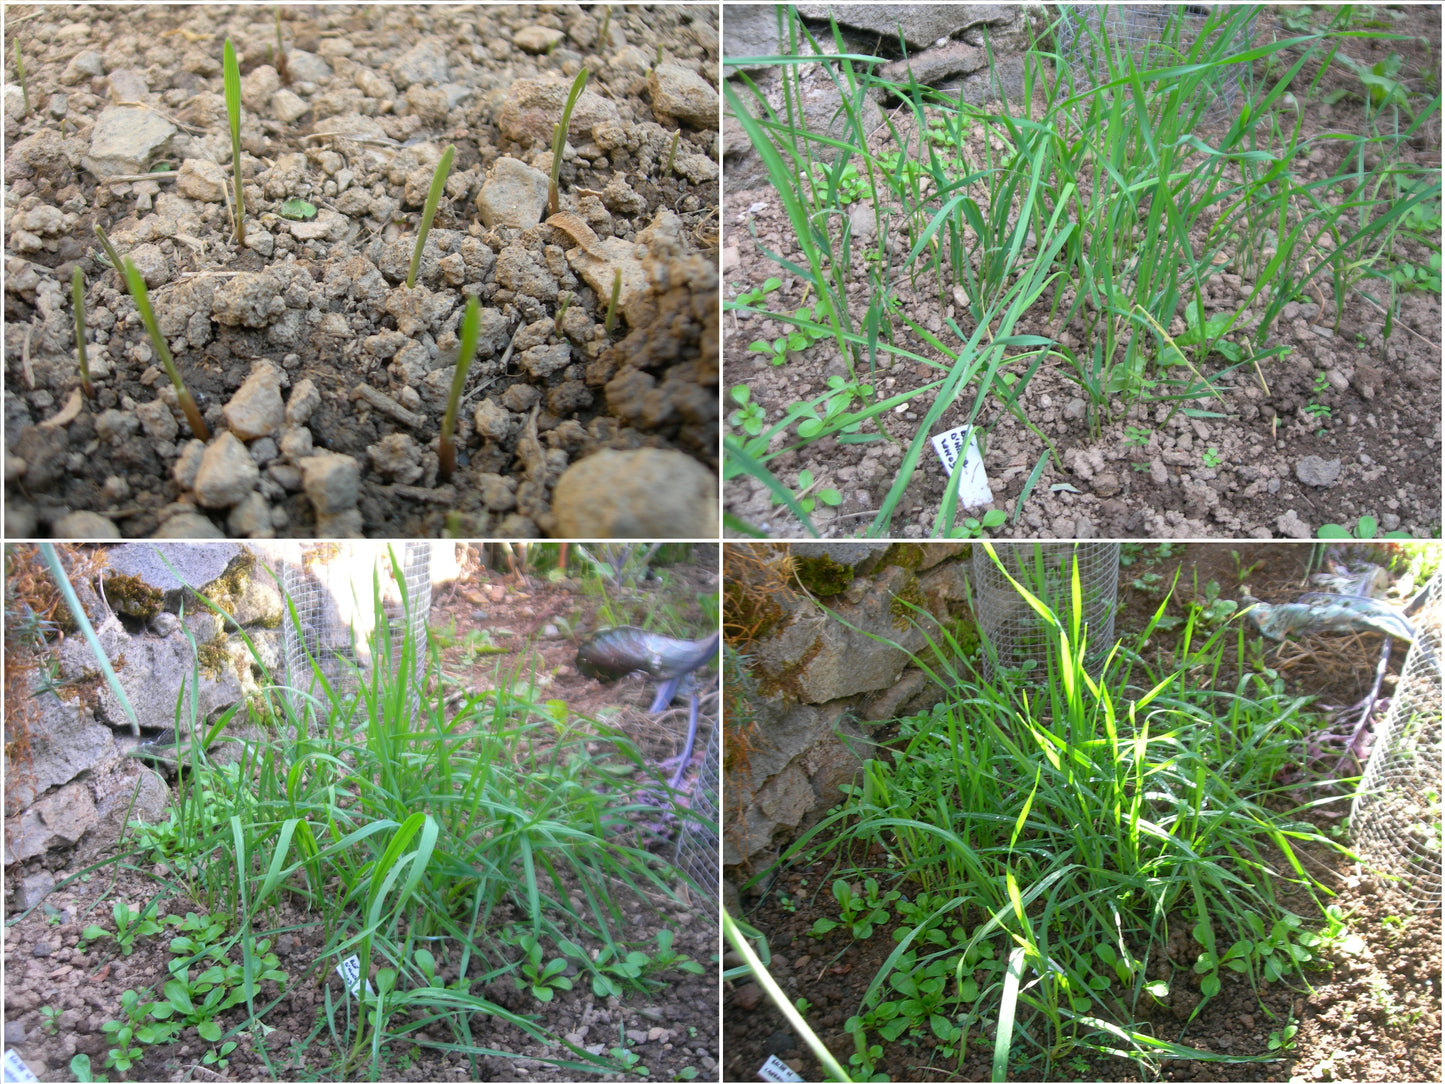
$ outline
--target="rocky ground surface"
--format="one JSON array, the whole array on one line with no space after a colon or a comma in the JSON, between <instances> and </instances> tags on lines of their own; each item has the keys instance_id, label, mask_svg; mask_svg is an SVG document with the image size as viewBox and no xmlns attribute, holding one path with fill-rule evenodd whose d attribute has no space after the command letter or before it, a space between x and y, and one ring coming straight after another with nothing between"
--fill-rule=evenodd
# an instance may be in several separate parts
<instances>
[{"instance_id":1,"label":"rocky ground surface","mask_svg":"<svg viewBox=\"0 0 1445 1084\"><path fill-rule=\"evenodd\" d=\"M19 48L26 80L7 79L5 102L5 519L7 536L127 537L542 535L715 535L717 429L718 31L715 7L355 7L279 9L280 50L272 10L221 6L138 8L98 5L81 18L57 8L7 8L6 58ZM130 296L100 255L96 225L143 274L160 329L212 435L198 440L183 416ZM457 423L458 472L438 478L437 444L466 299L474 295L482 302L481 342ZM230 215L231 150L220 60L228 37L240 58L246 243L237 244ZM544 210L553 130L572 79L585 66L591 74L569 122L558 219ZM432 172L449 144L456 154L415 285L404 285ZM94 399L80 395L69 287L73 267L82 269ZM621 277L615 328L604 327L614 284Z\"/></svg>"},{"instance_id":2,"label":"rocky ground surface","mask_svg":"<svg viewBox=\"0 0 1445 1084\"><path fill-rule=\"evenodd\" d=\"M1269 345L1288 349L1255 372L1246 365L1216 377L1216 395L1187 404L1202 415L1186 416L1177 402L1111 403L1108 414L1090 407L1063 358L1051 356L1019 397L1019 406L1038 433L1022 424L991 395L979 415L993 503L959 515L952 526L934 522L946 485L944 467L928 446L884 537L938 537L993 507L1009 516L991 535L1016 538L1197 537L1310 538L1326 522L1353 528L1363 515L1417 538L1437 534L1440 521L1441 310L1438 289L1398 293L1398 312L1388 320L1376 278L1347 291L1338 320L1329 276L1323 275L1287 307L1270 332ZM933 400L929 392L862 427L885 438L872 443L798 438L795 425L773 439L768 467L797 494L806 469L816 491L835 488L842 500L811 512L820 535L841 538L867 533ZM827 338L775 365L748 345L785 335L792 326L752 314L728 313L724 329L726 387L745 386L771 427L795 404L827 394L830 380L871 384L878 398L898 395L940 378L941 370L879 354L878 369L853 372ZM756 177L758 168L728 142L723 272L729 300L777 275L784 284L765 301L771 311L789 313L817 299L767 253L807 265L774 189L732 179ZM1364 111L1356 80L1334 68L1305 101L1300 139L1312 143L1300 170L1305 183L1334 175L1341 152L1330 133L1364 131ZM951 282L940 289L930 273L902 274L905 246L892 253L898 310L952 347L960 347L944 323L953 317L972 333ZM1355 47L1372 61L1394 51L1405 57L1399 74L1427 100L1440 31L1433 10L1417 9L1389 23L1402 39ZM743 475L726 483L726 510L774 537L804 537L805 529L759 482ZM1084 358L1093 351L1080 319L1064 321L1074 293L1066 288L1059 314L1049 311L1050 293L1021 320L1014 331L1047 337ZM1236 312L1253 286L1247 269L1233 266L1209 283L1205 311ZM1376 264L1380 272L1428 267L1431 247L1402 233ZM918 145L907 111L886 102L869 145L879 154L897 149L889 124ZM1439 170L1438 139L1422 132L1400 148L1406 166ZM844 209L855 220L853 267L876 245L863 201ZM935 425L935 436L965 423L977 389L969 388ZM898 347L951 364L898 319ZM873 293L860 273L848 289L856 327ZM969 161L984 161L983 130L975 126L964 152ZM1055 452L1025 499L1029 475L1051 447ZM831 86L822 73L808 86L815 98ZM1217 355L1204 364L1210 375L1225 365ZM1171 333L1185 330L1177 315Z\"/></svg>"},{"instance_id":3,"label":"rocky ground surface","mask_svg":"<svg viewBox=\"0 0 1445 1084\"><path fill-rule=\"evenodd\" d=\"M1339 946L1306 966L1303 982L1263 982L1257 993L1242 977L1226 971L1223 989L1193 1017L1201 999L1190 953L1170 945L1171 995L1139 1009L1148 1033L1225 1057L1266 1057L1236 1064L1165 1059L1158 1066L1159 1079L1174 1081L1436 1080L1441 1072L1441 932L1439 911L1399 893L1387 880L1324 846L1306 845L1300 851L1305 868L1325 885L1359 942ZM731 896L743 919L767 935L772 972L790 999L807 999L807 1021L845 1066L856 1048L843 1023L858 1011L866 990L893 949L896 918L861 941L842 928L820 938L809 933L817 917L839 917L831 891L837 855L819 863L796 861L769 869L768 857L725 869L725 876L743 890ZM1119 633L1125 635L1144 627L1161 604L1161 585L1179 584L1167 612L1180 615L1191 598L1290 600L1298 596L1308 572L1309 547L1244 542L1137 547L1120 578ZM1266 663L1282 674L1290 691L1336 705L1354 703L1369 687L1382 638L1323 634L1267 648ZM725 1078L752 1080L767 1057L776 1054L806 1079L823 1079L823 1069L756 983L738 978L724 995ZM990 1080L994 1017L985 1010L964 1050L947 1059L926 1027L888 1044L876 1067L892 1080ZM1148 1080L1130 1062L1077 1048L1046 1069L1036 1044L1022 1044L1016 1035L1009 1080ZM1306 815L1323 834L1343 840L1341 804L1322 805ZM1284 907L1304 916L1318 916L1318 905L1293 888L1280 894ZM1022 1017L1019 1026L1042 1038L1042 1024ZM779 833L780 849L814 822L809 820L793 833ZM1291 1020L1299 1029L1285 1042L1271 1047ZM1401 662L1396 651L1385 687L1388 695ZM1163 654L1167 638L1155 635L1152 648ZM1221 685L1233 687L1237 674L1220 674ZM729 952L726 966L741 962Z\"/></svg>"}]
</instances>

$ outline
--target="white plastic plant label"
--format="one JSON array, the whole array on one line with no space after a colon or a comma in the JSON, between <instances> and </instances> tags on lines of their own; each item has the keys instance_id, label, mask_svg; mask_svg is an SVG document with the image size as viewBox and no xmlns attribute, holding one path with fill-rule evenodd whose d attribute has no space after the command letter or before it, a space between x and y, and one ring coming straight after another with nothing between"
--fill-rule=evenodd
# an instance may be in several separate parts
<instances>
[{"instance_id":1,"label":"white plastic plant label","mask_svg":"<svg viewBox=\"0 0 1445 1084\"><path fill-rule=\"evenodd\" d=\"M949 476L958 478L958 503L960 508L969 509L992 503L993 497L976 440L971 427L963 426L932 437L932 442Z\"/></svg>"},{"instance_id":2,"label":"white plastic plant label","mask_svg":"<svg viewBox=\"0 0 1445 1084\"><path fill-rule=\"evenodd\" d=\"M804 1079L793 1071L790 1067L775 1055L770 1055L759 1071L759 1079L763 1081L778 1082L800 1082Z\"/></svg>"},{"instance_id":3,"label":"white plastic plant label","mask_svg":"<svg viewBox=\"0 0 1445 1084\"><path fill-rule=\"evenodd\" d=\"M3 1062L3 1081L8 1082L17 1082L17 1084L30 1084L39 1080L26 1064L14 1048L9 1048L4 1051Z\"/></svg>"},{"instance_id":4,"label":"white plastic plant label","mask_svg":"<svg viewBox=\"0 0 1445 1084\"><path fill-rule=\"evenodd\" d=\"M342 979L348 990L354 996L358 996L358 991L360 984L360 963L359 956L353 955L338 964L335 970ZM368 979L366 986L367 994L374 996L375 992Z\"/></svg>"}]
</instances>

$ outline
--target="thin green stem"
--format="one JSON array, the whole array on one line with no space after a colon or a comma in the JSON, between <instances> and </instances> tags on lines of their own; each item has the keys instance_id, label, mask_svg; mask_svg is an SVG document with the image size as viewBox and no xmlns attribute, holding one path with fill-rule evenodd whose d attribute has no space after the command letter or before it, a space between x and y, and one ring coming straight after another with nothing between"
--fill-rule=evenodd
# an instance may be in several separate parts
<instances>
[{"instance_id":1,"label":"thin green stem","mask_svg":"<svg viewBox=\"0 0 1445 1084\"><path fill-rule=\"evenodd\" d=\"M467 302L460 329L458 357L441 427L438 449L439 461L438 479L444 483L454 473L456 457L453 436L457 414L468 372L477 349L479 335L480 307L476 296L470 296Z\"/></svg>"},{"instance_id":2,"label":"thin green stem","mask_svg":"<svg viewBox=\"0 0 1445 1084\"><path fill-rule=\"evenodd\" d=\"M416 276L419 269L426 240L448 176L453 162L455 151L454 145L448 145L438 162L429 188L406 282L408 289L414 288Z\"/></svg>"},{"instance_id":3,"label":"thin green stem","mask_svg":"<svg viewBox=\"0 0 1445 1084\"><path fill-rule=\"evenodd\" d=\"M234 48L228 37L223 44L223 88L231 138L234 190L234 202L235 230L237 245L245 246L244 217L245 211L243 187L240 130L241 93L239 68Z\"/></svg>"},{"instance_id":4,"label":"thin green stem","mask_svg":"<svg viewBox=\"0 0 1445 1084\"><path fill-rule=\"evenodd\" d=\"M150 304L144 280L132 262L127 257L123 262L123 273L130 293L136 305L163 368L175 388L180 406L195 437L203 441L210 441L211 434L193 398L185 386L164 338L160 331Z\"/></svg>"},{"instance_id":5,"label":"thin green stem","mask_svg":"<svg viewBox=\"0 0 1445 1084\"><path fill-rule=\"evenodd\" d=\"M571 114L586 84L589 74L588 69L583 67L575 78L565 101L559 122L555 127L552 148L552 165L549 179L548 200L549 215L558 213L560 209L559 180L560 171Z\"/></svg>"}]
</instances>

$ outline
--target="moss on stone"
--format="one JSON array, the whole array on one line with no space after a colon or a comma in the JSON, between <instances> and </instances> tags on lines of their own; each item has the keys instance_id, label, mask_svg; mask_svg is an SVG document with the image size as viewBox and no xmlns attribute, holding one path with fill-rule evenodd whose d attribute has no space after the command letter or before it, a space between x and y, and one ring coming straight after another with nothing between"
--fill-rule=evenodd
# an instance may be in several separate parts
<instances>
[{"instance_id":1,"label":"moss on stone","mask_svg":"<svg viewBox=\"0 0 1445 1084\"><path fill-rule=\"evenodd\" d=\"M896 543L885 553L882 565L892 565L916 572L922 565L925 551L920 543Z\"/></svg>"},{"instance_id":2,"label":"moss on stone","mask_svg":"<svg viewBox=\"0 0 1445 1084\"><path fill-rule=\"evenodd\" d=\"M149 621L161 611L164 598L163 592L147 583L139 576L119 574L105 578L104 585L106 599L122 614L144 621Z\"/></svg>"},{"instance_id":3,"label":"moss on stone","mask_svg":"<svg viewBox=\"0 0 1445 1084\"><path fill-rule=\"evenodd\" d=\"M926 611L926 599L920 587L916 576L910 575L900 589L896 590L890 602L890 612L893 616L894 629L905 630L917 616L917 610L921 609Z\"/></svg>"},{"instance_id":4,"label":"moss on stone","mask_svg":"<svg viewBox=\"0 0 1445 1084\"><path fill-rule=\"evenodd\" d=\"M854 581L854 569L850 566L844 565L825 555L795 558L795 571L799 582L816 597L823 598L833 597L843 593Z\"/></svg>"}]
</instances>

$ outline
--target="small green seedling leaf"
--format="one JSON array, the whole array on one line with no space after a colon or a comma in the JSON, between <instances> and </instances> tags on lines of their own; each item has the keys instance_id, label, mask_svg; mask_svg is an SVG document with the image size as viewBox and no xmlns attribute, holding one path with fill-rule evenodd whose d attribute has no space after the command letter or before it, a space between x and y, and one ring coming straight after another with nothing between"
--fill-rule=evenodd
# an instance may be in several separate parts
<instances>
[{"instance_id":1,"label":"small green seedling leaf","mask_svg":"<svg viewBox=\"0 0 1445 1084\"><path fill-rule=\"evenodd\" d=\"M317 208L307 201L299 198L292 198L282 203L279 212L283 218L294 220L309 220L315 217L317 213Z\"/></svg>"}]
</instances>

